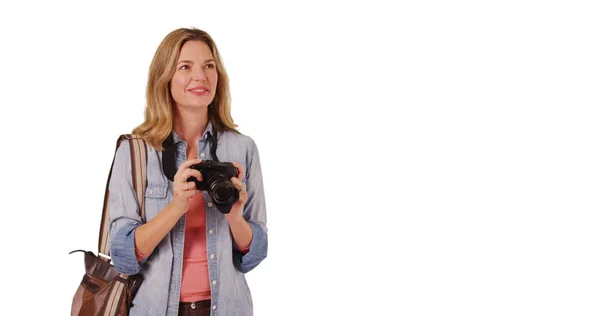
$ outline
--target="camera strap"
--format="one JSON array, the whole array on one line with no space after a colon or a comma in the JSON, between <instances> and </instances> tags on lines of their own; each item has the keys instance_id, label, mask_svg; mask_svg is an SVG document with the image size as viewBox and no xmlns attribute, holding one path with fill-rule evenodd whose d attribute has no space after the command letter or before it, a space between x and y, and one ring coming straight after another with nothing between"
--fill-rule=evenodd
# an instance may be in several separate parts
<instances>
[{"instance_id":1,"label":"camera strap","mask_svg":"<svg viewBox=\"0 0 600 316\"><path fill-rule=\"evenodd\" d=\"M210 141L211 141L210 149L212 160L219 162L219 160L216 153L217 149L218 140L217 139L217 132L215 128L213 126L213 132L212 130L210 134L209 132ZM213 135L214 133L214 137Z\"/></svg>"}]
</instances>

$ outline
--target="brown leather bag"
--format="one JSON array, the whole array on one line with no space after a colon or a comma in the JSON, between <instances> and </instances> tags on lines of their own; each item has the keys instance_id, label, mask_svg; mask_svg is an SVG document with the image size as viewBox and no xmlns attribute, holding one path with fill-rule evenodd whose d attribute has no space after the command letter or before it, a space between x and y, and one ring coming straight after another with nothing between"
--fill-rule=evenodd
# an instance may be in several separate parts
<instances>
[{"instance_id":1,"label":"brown leather bag","mask_svg":"<svg viewBox=\"0 0 600 316\"><path fill-rule=\"evenodd\" d=\"M127 275L118 273L110 262L109 249L109 235L108 226L110 214L109 209L109 185L114 163L114 157L111 167L106 186L98 246L98 257L91 251L76 250L69 253L84 252L85 274L73 298L71 316L90 316L94 315L109 316L124 316L129 314L129 309L136 292L143 280L142 275ZM143 139L128 133L120 136L117 142L117 150L123 139L129 140L131 154L133 182L140 208L140 216L145 223L144 200L144 193L146 186L147 145Z\"/></svg>"}]
</instances>

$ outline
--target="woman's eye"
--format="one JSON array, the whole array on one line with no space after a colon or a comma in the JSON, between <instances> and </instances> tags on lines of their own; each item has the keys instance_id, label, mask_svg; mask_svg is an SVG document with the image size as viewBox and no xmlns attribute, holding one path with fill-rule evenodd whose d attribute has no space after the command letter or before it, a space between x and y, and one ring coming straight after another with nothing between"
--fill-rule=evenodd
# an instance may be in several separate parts
<instances>
[{"instance_id":1,"label":"woman's eye","mask_svg":"<svg viewBox=\"0 0 600 316\"><path fill-rule=\"evenodd\" d=\"M213 64L208 64L207 63L206 68L211 69L215 68L215 65Z\"/></svg>"},{"instance_id":2,"label":"woman's eye","mask_svg":"<svg viewBox=\"0 0 600 316\"><path fill-rule=\"evenodd\" d=\"M189 66L187 65L183 65L179 67L179 69L184 70L189 68Z\"/></svg>"}]
</instances>

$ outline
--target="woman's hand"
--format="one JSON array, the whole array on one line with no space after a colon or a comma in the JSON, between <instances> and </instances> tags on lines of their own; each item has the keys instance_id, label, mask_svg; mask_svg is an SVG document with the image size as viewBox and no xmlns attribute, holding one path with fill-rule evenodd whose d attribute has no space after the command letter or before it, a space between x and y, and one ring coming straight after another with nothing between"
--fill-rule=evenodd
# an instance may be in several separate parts
<instances>
[{"instance_id":1,"label":"woman's hand","mask_svg":"<svg viewBox=\"0 0 600 316\"><path fill-rule=\"evenodd\" d=\"M237 249L244 252L250 251L253 235L252 229L249 223L244 219L243 214L244 206L248 199L248 193L245 186L242 181L244 177L244 170L239 163L235 162L232 164L238 169L238 173L237 177L232 177L230 180L234 186L238 188L239 192L239 199L232 207L230 213L224 215L227 220L232 234L234 243Z\"/></svg>"},{"instance_id":2,"label":"woman's hand","mask_svg":"<svg viewBox=\"0 0 600 316\"><path fill-rule=\"evenodd\" d=\"M199 181L203 181L201 173L197 170L189 168L192 165L200 163L202 159L191 159L182 163L174 177L173 184L173 198L172 202L182 214L188 211L189 199L196 195L201 193L201 191L196 189L195 182L189 182L186 180L190 177L195 177Z\"/></svg>"},{"instance_id":3,"label":"woman's hand","mask_svg":"<svg viewBox=\"0 0 600 316\"><path fill-rule=\"evenodd\" d=\"M238 173L237 177L232 177L230 180L235 187L238 188L239 194L239 199L232 207L230 213L224 215L228 221L233 220L238 220L242 218L243 208L248 199L248 194L246 190L246 186L243 184L242 180L245 174L244 168L237 162L233 162L233 165L238 169Z\"/></svg>"}]
</instances>

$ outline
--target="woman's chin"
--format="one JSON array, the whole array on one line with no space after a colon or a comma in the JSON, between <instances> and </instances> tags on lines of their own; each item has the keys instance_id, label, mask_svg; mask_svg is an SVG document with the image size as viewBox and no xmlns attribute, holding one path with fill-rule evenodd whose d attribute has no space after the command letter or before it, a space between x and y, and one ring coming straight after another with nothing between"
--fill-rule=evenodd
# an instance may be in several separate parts
<instances>
[{"instance_id":1,"label":"woman's chin","mask_svg":"<svg viewBox=\"0 0 600 316\"><path fill-rule=\"evenodd\" d=\"M179 108L180 107L188 109L206 109L209 105L211 103L203 102L188 102L190 103L178 104Z\"/></svg>"}]
</instances>

